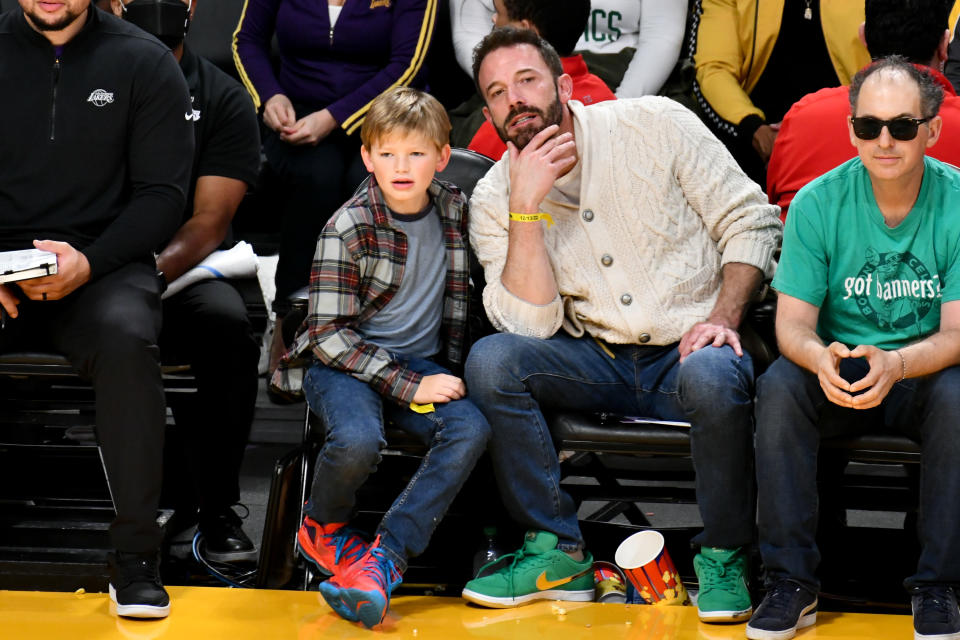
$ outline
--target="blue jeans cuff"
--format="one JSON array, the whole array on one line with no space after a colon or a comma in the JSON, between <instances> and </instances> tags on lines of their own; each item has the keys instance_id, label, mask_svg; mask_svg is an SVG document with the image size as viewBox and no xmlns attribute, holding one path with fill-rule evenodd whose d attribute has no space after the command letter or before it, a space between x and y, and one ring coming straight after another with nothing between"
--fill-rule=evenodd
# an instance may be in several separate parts
<instances>
[{"instance_id":1,"label":"blue jeans cuff","mask_svg":"<svg viewBox=\"0 0 960 640\"><path fill-rule=\"evenodd\" d=\"M390 545L389 534L382 530L377 532L377 534L380 538L380 546L384 551L389 559L393 562L398 571L402 574L406 572L407 568L407 560L403 554L394 550Z\"/></svg>"}]
</instances>

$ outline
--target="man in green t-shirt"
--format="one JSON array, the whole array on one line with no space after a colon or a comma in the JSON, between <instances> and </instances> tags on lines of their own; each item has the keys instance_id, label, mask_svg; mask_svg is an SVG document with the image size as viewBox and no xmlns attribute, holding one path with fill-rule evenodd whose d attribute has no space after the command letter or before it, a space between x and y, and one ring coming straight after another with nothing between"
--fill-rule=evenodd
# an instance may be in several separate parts
<instances>
[{"instance_id":1,"label":"man in green t-shirt","mask_svg":"<svg viewBox=\"0 0 960 640\"><path fill-rule=\"evenodd\" d=\"M960 437L955 433L960 416L960 326L960 173L924 154L937 141L942 125L938 112L943 92L930 75L898 57L889 57L859 72L851 85L849 134L859 156L822 176L797 193L785 228L782 257L772 286L779 292L776 332L782 355L757 382L756 425L759 536L768 593L746 627L748 639L785 639L816 621L819 553L815 541L817 517L817 453L821 437L883 429L899 429L923 443L919 533L922 549L916 573L904 582L911 594L916 638L960 638L960 611L951 584L960 584Z\"/></svg>"}]
</instances>

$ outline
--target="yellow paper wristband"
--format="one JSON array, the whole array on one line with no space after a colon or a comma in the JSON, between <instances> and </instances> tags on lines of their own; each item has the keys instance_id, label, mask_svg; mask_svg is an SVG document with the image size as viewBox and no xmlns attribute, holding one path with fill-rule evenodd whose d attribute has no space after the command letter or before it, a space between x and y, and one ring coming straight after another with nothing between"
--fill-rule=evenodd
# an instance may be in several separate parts
<instances>
[{"instance_id":1,"label":"yellow paper wristband","mask_svg":"<svg viewBox=\"0 0 960 640\"><path fill-rule=\"evenodd\" d=\"M417 413L424 414L434 412L435 410L433 403L423 404L419 404L412 402L409 405L410 409Z\"/></svg>"},{"instance_id":2,"label":"yellow paper wristband","mask_svg":"<svg viewBox=\"0 0 960 640\"><path fill-rule=\"evenodd\" d=\"M551 215L543 212L532 214L526 214L511 212L509 214L510 219L522 222L537 222L541 220L546 220L549 226L554 225Z\"/></svg>"}]
</instances>

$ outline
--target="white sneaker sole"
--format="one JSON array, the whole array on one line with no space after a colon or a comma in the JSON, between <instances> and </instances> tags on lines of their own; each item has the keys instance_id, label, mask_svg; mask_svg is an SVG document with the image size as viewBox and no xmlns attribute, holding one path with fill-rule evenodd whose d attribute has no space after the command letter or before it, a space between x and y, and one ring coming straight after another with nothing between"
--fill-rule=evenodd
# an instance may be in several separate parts
<instances>
[{"instance_id":1,"label":"white sneaker sole","mask_svg":"<svg viewBox=\"0 0 960 640\"><path fill-rule=\"evenodd\" d=\"M701 611L698 607L698 616L700 621L708 623L734 623L746 621L751 617L753 611L752 607L743 610L713 611Z\"/></svg>"},{"instance_id":2,"label":"white sneaker sole","mask_svg":"<svg viewBox=\"0 0 960 640\"><path fill-rule=\"evenodd\" d=\"M130 605L121 605L117 602L115 587L111 583L109 586L109 595L111 600L115 606L117 615L122 617L143 618L151 619L164 618L168 616L170 612L170 607L169 603L164 606L156 606L140 604Z\"/></svg>"},{"instance_id":3,"label":"white sneaker sole","mask_svg":"<svg viewBox=\"0 0 960 640\"><path fill-rule=\"evenodd\" d=\"M818 600L815 599L813 603L807 607L803 609L796 625L782 631L770 631L751 627L749 623L746 627L746 637L750 640L787 640L795 636L797 630L811 626L815 624L817 615L817 611L810 611L818 606Z\"/></svg>"},{"instance_id":4,"label":"white sneaker sole","mask_svg":"<svg viewBox=\"0 0 960 640\"><path fill-rule=\"evenodd\" d=\"M924 635L919 633L915 631L915 635L914 636L915 640L956 640L960 639L960 633L943 634L929 635Z\"/></svg>"},{"instance_id":5,"label":"white sneaker sole","mask_svg":"<svg viewBox=\"0 0 960 640\"><path fill-rule=\"evenodd\" d=\"M595 593L594 589L582 590L551 590L539 591L516 597L493 597L466 589L462 591L462 598L479 605L492 608L511 608L531 603L537 600L556 600L578 602L590 602L594 600Z\"/></svg>"}]
</instances>

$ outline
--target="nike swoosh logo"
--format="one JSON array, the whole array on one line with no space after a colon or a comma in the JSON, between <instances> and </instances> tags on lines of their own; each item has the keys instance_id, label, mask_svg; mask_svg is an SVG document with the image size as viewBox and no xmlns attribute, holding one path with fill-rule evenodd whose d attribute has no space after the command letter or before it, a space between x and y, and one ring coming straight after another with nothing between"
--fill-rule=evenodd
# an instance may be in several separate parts
<instances>
[{"instance_id":1,"label":"nike swoosh logo","mask_svg":"<svg viewBox=\"0 0 960 640\"><path fill-rule=\"evenodd\" d=\"M193 118L193 114L192 113L189 113L185 114L185 120L189 121L190 120Z\"/></svg>"},{"instance_id":2,"label":"nike swoosh logo","mask_svg":"<svg viewBox=\"0 0 960 640\"><path fill-rule=\"evenodd\" d=\"M548 580L546 576L546 570L537 577L536 584L537 589L542 591L549 590L570 582L578 576L571 576L559 579L560 580Z\"/></svg>"}]
</instances>

